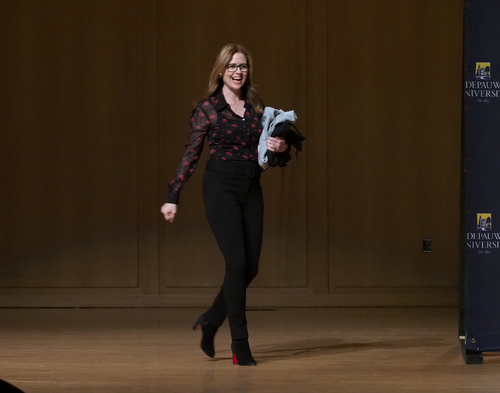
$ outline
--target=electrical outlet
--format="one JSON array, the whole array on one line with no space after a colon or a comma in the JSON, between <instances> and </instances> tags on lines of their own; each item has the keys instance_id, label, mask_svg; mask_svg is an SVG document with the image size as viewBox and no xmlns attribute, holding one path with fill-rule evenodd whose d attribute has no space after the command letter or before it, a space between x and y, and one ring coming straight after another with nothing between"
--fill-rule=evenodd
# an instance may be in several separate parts
<instances>
[{"instance_id":1,"label":"electrical outlet","mask_svg":"<svg viewBox=\"0 0 500 393\"><path fill-rule=\"evenodd\" d=\"M430 253L431 251L431 239L429 238L424 238L423 241L423 246L422 251L425 253Z\"/></svg>"}]
</instances>

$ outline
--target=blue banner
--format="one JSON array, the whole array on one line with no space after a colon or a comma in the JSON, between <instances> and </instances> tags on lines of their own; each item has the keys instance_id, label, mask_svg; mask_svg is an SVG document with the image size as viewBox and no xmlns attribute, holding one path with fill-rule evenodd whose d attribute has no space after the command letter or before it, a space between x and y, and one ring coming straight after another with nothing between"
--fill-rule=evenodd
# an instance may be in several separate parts
<instances>
[{"instance_id":1,"label":"blue banner","mask_svg":"<svg viewBox=\"0 0 500 393\"><path fill-rule=\"evenodd\" d=\"M500 351L500 0L465 0L464 9L464 59L462 167L462 238L461 301L460 334L466 349L479 352Z\"/></svg>"}]
</instances>

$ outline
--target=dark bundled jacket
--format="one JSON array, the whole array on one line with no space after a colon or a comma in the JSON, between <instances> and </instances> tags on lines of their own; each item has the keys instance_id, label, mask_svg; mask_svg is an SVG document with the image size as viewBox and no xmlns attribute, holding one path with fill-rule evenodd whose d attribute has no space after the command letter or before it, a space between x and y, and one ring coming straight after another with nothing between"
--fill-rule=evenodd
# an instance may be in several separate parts
<instances>
[{"instance_id":1,"label":"dark bundled jacket","mask_svg":"<svg viewBox=\"0 0 500 393\"><path fill-rule=\"evenodd\" d=\"M295 126L293 122L297 118L294 111L286 112L266 106L262 119L263 129L259 143L259 165L265 169L269 166L273 167L277 166L284 167L291 158L290 150L292 146L296 148L296 153L302 150L302 142L306 139ZM274 153L267 150L266 141L270 136L275 137L283 137L288 144L288 148L285 152L279 153Z\"/></svg>"}]
</instances>

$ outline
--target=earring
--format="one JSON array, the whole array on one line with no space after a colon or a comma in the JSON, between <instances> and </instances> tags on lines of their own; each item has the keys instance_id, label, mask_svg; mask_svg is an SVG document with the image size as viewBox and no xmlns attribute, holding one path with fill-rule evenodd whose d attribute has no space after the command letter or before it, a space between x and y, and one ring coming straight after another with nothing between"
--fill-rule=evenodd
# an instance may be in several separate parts
<instances>
[{"instance_id":1,"label":"earring","mask_svg":"<svg viewBox=\"0 0 500 393\"><path fill-rule=\"evenodd\" d=\"M220 74L217 76L220 78L223 76Z\"/></svg>"}]
</instances>

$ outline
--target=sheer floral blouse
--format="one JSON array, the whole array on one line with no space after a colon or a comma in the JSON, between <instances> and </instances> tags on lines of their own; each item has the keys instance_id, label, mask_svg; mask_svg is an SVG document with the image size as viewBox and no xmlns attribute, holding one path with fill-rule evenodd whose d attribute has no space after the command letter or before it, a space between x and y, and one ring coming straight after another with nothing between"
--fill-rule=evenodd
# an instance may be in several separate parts
<instances>
[{"instance_id":1,"label":"sheer floral blouse","mask_svg":"<svg viewBox=\"0 0 500 393\"><path fill-rule=\"evenodd\" d=\"M258 163L258 147L260 135L262 133L261 114L257 114L247 98L245 102L245 112L243 118L233 112L227 103L220 89L215 95L198 103L193 110L190 122L189 139L185 146L184 153L173 180L168 185L168 192L167 203L178 204L180 191L194 171L201 154L205 139L208 139L211 160L251 161Z\"/></svg>"}]
</instances>

